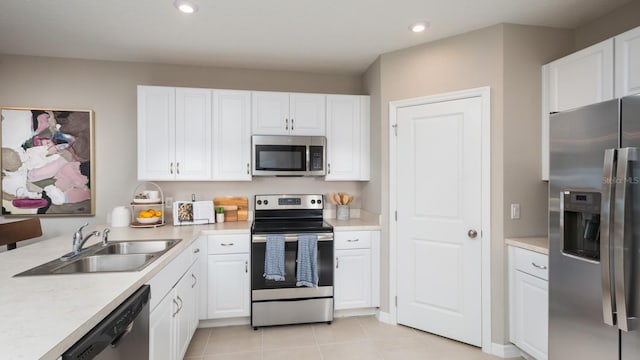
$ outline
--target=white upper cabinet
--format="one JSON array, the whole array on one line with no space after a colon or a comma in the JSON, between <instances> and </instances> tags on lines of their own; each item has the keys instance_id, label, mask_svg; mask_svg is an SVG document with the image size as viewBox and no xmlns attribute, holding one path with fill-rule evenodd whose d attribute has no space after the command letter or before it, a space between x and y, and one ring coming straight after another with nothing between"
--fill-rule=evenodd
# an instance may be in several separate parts
<instances>
[{"instance_id":1,"label":"white upper cabinet","mask_svg":"<svg viewBox=\"0 0 640 360\"><path fill-rule=\"evenodd\" d=\"M622 97L628 95L640 93L640 26L634 29L619 35L615 37L615 90L616 97Z\"/></svg>"},{"instance_id":2,"label":"white upper cabinet","mask_svg":"<svg viewBox=\"0 0 640 360\"><path fill-rule=\"evenodd\" d=\"M179 88L147 86L138 86L138 180L207 180L211 178L211 90L203 89Z\"/></svg>"},{"instance_id":3,"label":"white upper cabinet","mask_svg":"<svg viewBox=\"0 0 640 360\"><path fill-rule=\"evenodd\" d=\"M606 101L613 98L613 39L609 39L557 60L549 64L549 111L553 112L567 110L590 104Z\"/></svg>"},{"instance_id":4,"label":"white upper cabinet","mask_svg":"<svg viewBox=\"0 0 640 360\"><path fill-rule=\"evenodd\" d=\"M213 90L213 97L213 180L228 181L251 181L251 122L250 117L251 91L219 90Z\"/></svg>"},{"instance_id":5,"label":"white upper cabinet","mask_svg":"<svg viewBox=\"0 0 640 360\"><path fill-rule=\"evenodd\" d=\"M370 176L369 165L370 160L369 153L370 142L369 137L369 96L343 95L327 95L327 172L325 180L330 181L361 180L369 180Z\"/></svg>"},{"instance_id":6,"label":"white upper cabinet","mask_svg":"<svg viewBox=\"0 0 640 360\"><path fill-rule=\"evenodd\" d=\"M257 92L252 92L252 135L292 135L325 136L325 95L319 94L290 93L276 92Z\"/></svg>"}]
</instances>

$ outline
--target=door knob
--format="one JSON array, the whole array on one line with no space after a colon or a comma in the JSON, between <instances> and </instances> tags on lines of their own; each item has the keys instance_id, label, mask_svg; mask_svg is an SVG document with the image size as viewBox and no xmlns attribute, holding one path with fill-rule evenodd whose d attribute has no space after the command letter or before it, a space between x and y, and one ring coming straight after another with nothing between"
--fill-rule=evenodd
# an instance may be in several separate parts
<instances>
[{"instance_id":1,"label":"door knob","mask_svg":"<svg viewBox=\"0 0 640 360\"><path fill-rule=\"evenodd\" d=\"M477 236L477 231L473 229L470 229L468 232L468 237L472 239L476 238Z\"/></svg>"}]
</instances>

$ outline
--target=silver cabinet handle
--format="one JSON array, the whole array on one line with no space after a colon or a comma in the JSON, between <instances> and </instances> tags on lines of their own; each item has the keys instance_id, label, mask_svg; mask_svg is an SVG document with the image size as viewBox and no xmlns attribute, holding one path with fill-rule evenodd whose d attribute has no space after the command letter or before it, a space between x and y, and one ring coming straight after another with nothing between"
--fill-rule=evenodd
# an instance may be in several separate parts
<instances>
[{"instance_id":1,"label":"silver cabinet handle","mask_svg":"<svg viewBox=\"0 0 640 360\"><path fill-rule=\"evenodd\" d=\"M468 237L472 239L476 238L477 236L477 231L473 229L470 229L468 232Z\"/></svg>"},{"instance_id":2,"label":"silver cabinet handle","mask_svg":"<svg viewBox=\"0 0 640 360\"><path fill-rule=\"evenodd\" d=\"M197 282L197 277L193 274L191 274L192 277L194 281L191 287L192 288L194 288L196 285L198 281Z\"/></svg>"},{"instance_id":3,"label":"silver cabinet handle","mask_svg":"<svg viewBox=\"0 0 640 360\"><path fill-rule=\"evenodd\" d=\"M174 317L179 313L180 309L180 307L177 301L175 300L177 299L174 299L172 300L175 305L176 305L176 309L177 309L172 315L172 317Z\"/></svg>"},{"instance_id":4,"label":"silver cabinet handle","mask_svg":"<svg viewBox=\"0 0 640 360\"><path fill-rule=\"evenodd\" d=\"M247 163L246 165L247 171L246 169L248 175L249 173L250 175L250 163Z\"/></svg>"},{"instance_id":5,"label":"silver cabinet handle","mask_svg":"<svg viewBox=\"0 0 640 360\"><path fill-rule=\"evenodd\" d=\"M285 118L285 130L288 130L288 119Z\"/></svg>"},{"instance_id":6,"label":"silver cabinet handle","mask_svg":"<svg viewBox=\"0 0 640 360\"><path fill-rule=\"evenodd\" d=\"M293 132L294 128L294 120L292 117L291 122L291 129Z\"/></svg>"},{"instance_id":7,"label":"silver cabinet handle","mask_svg":"<svg viewBox=\"0 0 640 360\"><path fill-rule=\"evenodd\" d=\"M178 310L178 313L182 310L183 306L183 300L179 297L181 296L177 296L177 298L180 302L180 306Z\"/></svg>"},{"instance_id":8,"label":"silver cabinet handle","mask_svg":"<svg viewBox=\"0 0 640 360\"><path fill-rule=\"evenodd\" d=\"M536 264L535 262L531 262L531 265L539 269L546 270L547 268L547 266L541 265Z\"/></svg>"},{"instance_id":9,"label":"silver cabinet handle","mask_svg":"<svg viewBox=\"0 0 640 360\"><path fill-rule=\"evenodd\" d=\"M248 261L245 261L245 273L248 273Z\"/></svg>"},{"instance_id":10,"label":"silver cabinet handle","mask_svg":"<svg viewBox=\"0 0 640 360\"><path fill-rule=\"evenodd\" d=\"M611 256L611 240L613 227L611 227L613 214L613 195L615 171L616 149L605 149L603 172L603 188L601 206L601 227L600 234L601 240L600 244L601 258L601 280L602 294L603 316L606 325L614 326L615 324L613 305L615 303L614 292L612 287ZM561 216L565 215L563 209L561 209ZM563 193L560 197L563 198Z\"/></svg>"},{"instance_id":11,"label":"silver cabinet handle","mask_svg":"<svg viewBox=\"0 0 640 360\"><path fill-rule=\"evenodd\" d=\"M221 243L221 246L232 246L235 244L233 243Z\"/></svg>"},{"instance_id":12,"label":"silver cabinet handle","mask_svg":"<svg viewBox=\"0 0 640 360\"><path fill-rule=\"evenodd\" d=\"M199 253L200 251L200 249L199 248L195 248L193 251L193 253Z\"/></svg>"},{"instance_id":13,"label":"silver cabinet handle","mask_svg":"<svg viewBox=\"0 0 640 360\"><path fill-rule=\"evenodd\" d=\"M348 239L347 242L358 242L359 240L359 238L355 238L357 239Z\"/></svg>"},{"instance_id":14,"label":"silver cabinet handle","mask_svg":"<svg viewBox=\"0 0 640 360\"><path fill-rule=\"evenodd\" d=\"M327 166L328 170L328 174L332 173L331 172L330 163L328 163Z\"/></svg>"},{"instance_id":15,"label":"silver cabinet handle","mask_svg":"<svg viewBox=\"0 0 640 360\"><path fill-rule=\"evenodd\" d=\"M339 267L339 257L336 257L336 269L340 268Z\"/></svg>"},{"instance_id":16,"label":"silver cabinet handle","mask_svg":"<svg viewBox=\"0 0 640 360\"><path fill-rule=\"evenodd\" d=\"M170 165L170 174L173 174L173 162L171 162Z\"/></svg>"},{"instance_id":17,"label":"silver cabinet handle","mask_svg":"<svg viewBox=\"0 0 640 360\"><path fill-rule=\"evenodd\" d=\"M179 165L180 165L178 161L176 164L176 173L179 174L180 174Z\"/></svg>"}]
</instances>

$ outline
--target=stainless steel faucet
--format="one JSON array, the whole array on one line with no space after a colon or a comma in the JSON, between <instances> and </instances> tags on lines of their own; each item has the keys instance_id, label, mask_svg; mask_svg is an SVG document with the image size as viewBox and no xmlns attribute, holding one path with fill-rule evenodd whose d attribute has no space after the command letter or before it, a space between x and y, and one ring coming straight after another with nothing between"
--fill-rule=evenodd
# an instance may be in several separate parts
<instances>
[{"instance_id":1,"label":"stainless steel faucet","mask_svg":"<svg viewBox=\"0 0 640 360\"><path fill-rule=\"evenodd\" d=\"M89 225L89 223L85 223L84 225L77 229L74 233L72 238L73 240L73 250L71 254L76 255L82 251L82 248L86 241L93 236L100 236L100 232L94 231L89 234L85 237L82 232L85 227Z\"/></svg>"},{"instance_id":2,"label":"stainless steel faucet","mask_svg":"<svg viewBox=\"0 0 640 360\"><path fill-rule=\"evenodd\" d=\"M109 228L105 228L102 233L102 246L106 246L108 242L108 236L110 232L110 230Z\"/></svg>"}]
</instances>

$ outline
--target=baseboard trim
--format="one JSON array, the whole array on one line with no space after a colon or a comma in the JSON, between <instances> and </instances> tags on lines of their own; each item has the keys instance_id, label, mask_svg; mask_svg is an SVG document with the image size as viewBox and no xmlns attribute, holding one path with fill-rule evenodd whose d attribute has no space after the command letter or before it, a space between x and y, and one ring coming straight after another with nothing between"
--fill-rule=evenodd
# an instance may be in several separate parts
<instances>
[{"instance_id":1,"label":"baseboard trim","mask_svg":"<svg viewBox=\"0 0 640 360\"><path fill-rule=\"evenodd\" d=\"M335 310L334 313L334 318L351 317L360 316L364 316L377 315L377 309L375 308L362 308L360 309L353 309Z\"/></svg>"},{"instance_id":2,"label":"baseboard trim","mask_svg":"<svg viewBox=\"0 0 640 360\"><path fill-rule=\"evenodd\" d=\"M520 357L522 354L520 350L516 346L512 344L503 345L503 344L492 343L491 350L491 354L503 358L511 358Z\"/></svg>"},{"instance_id":3,"label":"baseboard trim","mask_svg":"<svg viewBox=\"0 0 640 360\"><path fill-rule=\"evenodd\" d=\"M378 320L381 322L389 324L397 325L397 324L394 317L393 317L391 313L379 311L377 315Z\"/></svg>"},{"instance_id":4,"label":"baseboard trim","mask_svg":"<svg viewBox=\"0 0 640 360\"><path fill-rule=\"evenodd\" d=\"M200 320L197 328L225 327L230 326L245 325L250 324L250 317L241 317L237 318L233 318L215 319Z\"/></svg>"}]
</instances>

